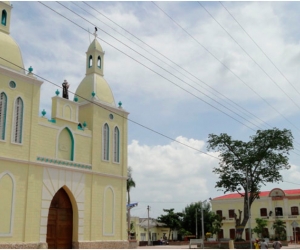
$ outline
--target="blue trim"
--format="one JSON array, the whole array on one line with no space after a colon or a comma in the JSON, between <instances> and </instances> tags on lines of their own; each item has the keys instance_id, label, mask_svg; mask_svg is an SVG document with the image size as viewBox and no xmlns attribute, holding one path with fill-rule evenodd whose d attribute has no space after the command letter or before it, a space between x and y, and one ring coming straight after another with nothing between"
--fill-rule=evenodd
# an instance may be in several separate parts
<instances>
[{"instance_id":1,"label":"blue trim","mask_svg":"<svg viewBox=\"0 0 300 250\"><path fill-rule=\"evenodd\" d=\"M15 114L13 127L14 131L14 142L17 143L22 143L22 137L23 121L23 117L24 107L23 101L21 97L18 97L15 101L15 108L14 106ZM20 105L19 114L17 108L18 106L18 100L20 100ZM19 135L19 140L18 137L17 139L15 133L17 132L17 138ZM17 130L16 132L17 127L18 125L18 132Z\"/></svg>"},{"instance_id":2,"label":"blue trim","mask_svg":"<svg viewBox=\"0 0 300 250\"><path fill-rule=\"evenodd\" d=\"M21 120L20 124L21 122L20 127L20 143L22 143L22 136L23 122L23 116L24 106L22 98L19 97L22 103L21 112Z\"/></svg>"},{"instance_id":3,"label":"blue trim","mask_svg":"<svg viewBox=\"0 0 300 250\"><path fill-rule=\"evenodd\" d=\"M115 151L114 153L116 154L116 158L113 160L118 163L120 162L120 132L118 127L115 127L114 135L115 143L118 144L113 146L115 146L114 151Z\"/></svg>"},{"instance_id":4,"label":"blue trim","mask_svg":"<svg viewBox=\"0 0 300 250\"><path fill-rule=\"evenodd\" d=\"M103 129L103 148L104 146L103 150L103 152L106 147L106 155L102 155L104 156L103 159L109 161L109 127L107 123L105 123ZM106 142L104 139L104 135L106 135L106 140L107 138ZM106 129L107 127L107 131Z\"/></svg>"},{"instance_id":5,"label":"blue trim","mask_svg":"<svg viewBox=\"0 0 300 250\"><path fill-rule=\"evenodd\" d=\"M43 157L37 157L37 161L39 161L52 164L68 166L80 168L87 169L91 169L93 168L89 165L76 163L60 160L54 159Z\"/></svg>"},{"instance_id":6,"label":"blue trim","mask_svg":"<svg viewBox=\"0 0 300 250\"><path fill-rule=\"evenodd\" d=\"M2 92L1 94L0 92L0 97L3 93L4 99L4 105L1 107L3 108L2 112L4 113L3 116L3 126L1 136L1 140L5 140L5 136L6 124L6 120L7 104L7 97L5 93L6 92Z\"/></svg>"},{"instance_id":7,"label":"blue trim","mask_svg":"<svg viewBox=\"0 0 300 250\"><path fill-rule=\"evenodd\" d=\"M71 150L70 161L74 161L74 138L72 133L68 127L66 127L62 130L61 131L59 136L59 138L63 130L64 132L65 128L68 132L71 139ZM63 162L62 164L64 164Z\"/></svg>"},{"instance_id":8,"label":"blue trim","mask_svg":"<svg viewBox=\"0 0 300 250\"><path fill-rule=\"evenodd\" d=\"M6 26L7 20L7 14L6 10L3 10L2 13L1 20L1 24L5 26Z\"/></svg>"},{"instance_id":9,"label":"blue trim","mask_svg":"<svg viewBox=\"0 0 300 250\"><path fill-rule=\"evenodd\" d=\"M48 119L48 121L52 123L56 123L56 119L52 118L53 119Z\"/></svg>"}]
</instances>

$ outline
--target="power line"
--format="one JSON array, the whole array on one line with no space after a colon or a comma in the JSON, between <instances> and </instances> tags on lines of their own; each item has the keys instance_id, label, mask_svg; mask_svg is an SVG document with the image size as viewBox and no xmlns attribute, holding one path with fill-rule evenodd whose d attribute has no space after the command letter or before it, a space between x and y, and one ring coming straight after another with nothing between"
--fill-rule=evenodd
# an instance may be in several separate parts
<instances>
[{"instance_id":1,"label":"power line","mask_svg":"<svg viewBox=\"0 0 300 250\"><path fill-rule=\"evenodd\" d=\"M200 97L185 89L179 85L172 81L167 78L161 74L155 71L124 52L112 45L101 38L97 38L99 39L117 50L148 69L171 83L186 92L207 104L208 105L216 109L222 113L226 115L243 125L254 131L256 131L255 130L237 119L225 112L215 106L204 100ZM260 128L260 127L256 125L239 114L225 106L213 98L204 93L178 77L151 60L147 58L143 55L129 46L125 44L105 31L99 27L97 28L102 31L119 42L124 45L155 65L173 76L204 95L210 99L216 102L223 107L227 109L233 113L257 127ZM81 26L76 23L68 18L59 13L50 7L46 5L41 2L38 3L40 3L74 24L81 28L87 32L89 32ZM96 25L92 23L83 17L71 10L69 8L58 2L61 5L76 15L80 17L86 21L87 22L95 26Z\"/></svg>"},{"instance_id":2,"label":"power line","mask_svg":"<svg viewBox=\"0 0 300 250\"><path fill-rule=\"evenodd\" d=\"M120 25L115 22L102 13L97 10L90 5L85 2L82 2L98 13L106 18L113 23L132 36L148 47L153 50L157 53L162 56L166 59L174 64L177 68L176 67L177 72L183 75L195 83L199 86L203 88L207 91L211 93L212 93L199 84L188 77L178 70L178 68L182 69L185 72L192 76L196 79L201 82L209 88L211 89L220 95L234 104L240 109L245 111L250 114L254 117L259 120L263 123L269 125L267 126L272 127L271 125L261 119L251 112L247 110L240 105L235 102L214 88L210 86L202 80L190 72L185 69L180 65L175 62L148 44L124 28ZM159 58L143 48L131 40L130 41L133 43L161 61L169 66L171 66ZM114 29L110 26L103 22L106 25L124 37L129 40L130 39L127 38L119 32ZM74 3L75 5L83 10L93 16L93 15L88 12L76 4ZM227 103L232 106L234 106L226 101L225 102ZM102 22L101 20L94 16L97 19Z\"/></svg>"},{"instance_id":3,"label":"power line","mask_svg":"<svg viewBox=\"0 0 300 250\"><path fill-rule=\"evenodd\" d=\"M157 53L165 58L169 61L176 65L179 69L180 68L210 88L219 94L235 104L235 105L249 113L258 119L265 124L272 128L272 126L266 122L262 120L254 114L240 106L240 105L236 103L215 89L211 87L203 81L188 71L184 69L184 68L173 61L158 51L130 32L112 20L104 14L100 12L87 3L83 2L85 4L92 9L113 23L132 36L153 50ZM98 20L106 25L125 38L139 47L151 55L155 57L161 61L169 66L171 66L170 65L160 59L159 58L143 48L139 45L126 37L122 34L107 24L102 21L98 18L87 11L85 10L81 7L74 3L72 3L81 9L82 10L94 17ZM190 80L197 84L197 85L201 87L199 84L189 78L185 75L183 76L187 77ZM177 72L181 73L183 75L180 71L177 70L177 68L176 68ZM297 141L294 142L300 145ZM300 150L296 149L294 149L299 151L300 151ZM213 92L208 91L211 93ZM229 104L232 106L230 103Z\"/></svg>"},{"instance_id":4,"label":"power line","mask_svg":"<svg viewBox=\"0 0 300 250\"><path fill-rule=\"evenodd\" d=\"M269 78L281 91L282 92L293 102L295 106L297 106L300 111L300 106L282 89L274 80L254 59L233 37L224 27L220 24L208 10L198 1L199 4L211 17L227 34L244 52L261 70L265 73L265 75L269 77Z\"/></svg>"},{"instance_id":5,"label":"power line","mask_svg":"<svg viewBox=\"0 0 300 250\"><path fill-rule=\"evenodd\" d=\"M260 50L266 57L271 63L278 71L286 80L293 88L300 96L300 93L295 87L287 78L273 62L262 49L254 40L249 34L242 26L228 9L224 6L222 2L219 1L219 2L228 13L236 22L240 27L253 42Z\"/></svg>"},{"instance_id":6,"label":"power line","mask_svg":"<svg viewBox=\"0 0 300 250\"><path fill-rule=\"evenodd\" d=\"M300 129L296 126L290 121L282 114L276 109L266 100L257 92L252 88L236 74L226 65L221 61L212 53L196 39L187 31L170 16L156 4L157 3L151 2L160 10L179 27L189 36L198 44L205 50L214 58L220 63L229 71L236 77L245 85L250 89L257 95L266 103L276 112L281 116L296 129L300 132Z\"/></svg>"},{"instance_id":7,"label":"power line","mask_svg":"<svg viewBox=\"0 0 300 250\"><path fill-rule=\"evenodd\" d=\"M186 90L181 87L155 71L151 69L147 66L130 56L117 48L104 40L100 38L97 38L109 45L120 52L124 54L133 60L137 62L151 71L157 74L168 81L172 83L183 90L198 98L198 97ZM54 10L50 7L40 2L41 4L50 9L61 16L74 24L87 32L91 34L92 33L88 31L73 21ZM210 104L203 100L202 101L215 108L221 112L227 115L233 119L246 126L252 130L254 131L253 129L236 119L222 111ZM178 141L172 138L162 134L161 135L171 140L178 142ZM208 154L202 151L199 152L209 155L210 157L211 155ZM138 124L138 123L135 122L129 119L127 119L134 123ZM154 130L152 131L159 134L161 134L160 133ZM299 156L300 156L300 155L293 151L292 152ZM90 23L89 21L84 18L83 19ZM144 127L150 130L152 130L150 128L146 127ZM140 124L138 125L143 126L145 125ZM219 159L219 158L212 156L212 157ZM104 30L102 31L106 33L108 33L104 31ZM91 24L92 24L95 26L92 22ZM116 39L117 41L119 40L117 39Z\"/></svg>"},{"instance_id":8,"label":"power line","mask_svg":"<svg viewBox=\"0 0 300 250\"><path fill-rule=\"evenodd\" d=\"M125 117L115 112L110 109L100 106L99 104L89 100L81 96L76 94L76 97L77 96L85 100L86 101L91 103L99 107L111 112L120 117L126 119L131 122L144 128L152 132L157 134L170 140L178 143L182 145L190 148L194 150L207 155L216 159L220 160L219 158L209 154L205 152L195 148L191 146L181 142L168 136L157 131L139 123L135 121ZM32 74L35 76L46 81L55 86L62 89L62 86L61 86L50 81L43 77L36 74ZM28 72L29 71L24 68L20 67L20 66L13 63L0 56L0 60L1 58L3 60ZM75 95L75 94L74 92L70 91L69 90L70 93Z\"/></svg>"},{"instance_id":9,"label":"power line","mask_svg":"<svg viewBox=\"0 0 300 250\"><path fill-rule=\"evenodd\" d=\"M190 146L172 138L161 133L143 125L128 118L125 118L129 121L149 130L162 136L173 141L181 144L195 150L199 152L220 160L220 158L213 156L207 153ZM60 88L62 88L62 87L42 77L38 75L34 74L36 76L56 86ZM100 106L96 103L89 100L83 97L79 96L80 97L85 100L98 106L104 109L107 109L105 108ZM78 26L83 29L80 25L77 24L70 20L71 19L65 18L67 19ZM99 40L101 40L118 50L117 48L108 43L102 39ZM12 64L14 64L5 59L1 57L0 58ZM40 3L54 11L54 10L40 2ZM87 31L87 32L91 34L91 32ZM27 70L23 68L23 70L27 71ZM73 94L75 94L71 92L71 91L69 92ZM20 66L16 65L14 66L18 66L18 67ZM118 115L117 113L114 114ZM56 10L55 12L57 13Z\"/></svg>"}]
</instances>

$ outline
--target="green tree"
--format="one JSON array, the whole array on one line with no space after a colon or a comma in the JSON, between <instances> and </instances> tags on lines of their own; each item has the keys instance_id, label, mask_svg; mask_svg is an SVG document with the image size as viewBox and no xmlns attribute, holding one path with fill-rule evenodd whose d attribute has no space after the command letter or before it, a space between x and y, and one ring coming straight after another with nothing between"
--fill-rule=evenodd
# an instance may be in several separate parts
<instances>
[{"instance_id":1,"label":"green tree","mask_svg":"<svg viewBox=\"0 0 300 250\"><path fill-rule=\"evenodd\" d=\"M174 212L174 211L173 207L172 209L163 209L163 211L167 213L166 215L162 215L156 219L158 220L156 221L164 223L170 228L168 239L170 239L170 237L171 231L178 230L181 228L181 221L183 214L183 213L178 212Z\"/></svg>"},{"instance_id":2,"label":"green tree","mask_svg":"<svg viewBox=\"0 0 300 250\"><path fill-rule=\"evenodd\" d=\"M237 239L240 239L246 224L249 218L248 201L250 210L254 200L259 198L261 186L270 183L282 181L282 176L279 171L290 168L287 155L293 147L293 137L291 131L286 129L280 130L275 128L267 130L258 130L255 135L250 137L251 141L245 142L238 140L233 140L228 134L219 134L221 135L210 134L208 141L208 150L215 150L219 152L220 161L219 166L214 168L213 172L220 176L216 184L217 188L225 193L230 192L238 192L244 199L244 214L241 210L235 217L236 235Z\"/></svg>"},{"instance_id":3,"label":"green tree","mask_svg":"<svg viewBox=\"0 0 300 250\"><path fill-rule=\"evenodd\" d=\"M201 207L203 204L203 208L204 230L204 234L211 231L212 224L215 219L215 214L209 210L211 210L211 208L210 203L206 202L200 203L202 202L195 202L197 203L192 203L186 206L182 212L183 213L182 224L182 228L194 235L196 235L196 216L197 218L197 227L198 235L196 236L202 235L202 231L201 233L202 228L201 211Z\"/></svg>"},{"instance_id":4,"label":"green tree","mask_svg":"<svg viewBox=\"0 0 300 250\"><path fill-rule=\"evenodd\" d=\"M129 166L127 170L127 193L128 195L127 204L130 204L130 191L133 187L137 186L136 185L132 177L132 168Z\"/></svg>"},{"instance_id":5,"label":"green tree","mask_svg":"<svg viewBox=\"0 0 300 250\"><path fill-rule=\"evenodd\" d=\"M281 240L286 240L286 226L284 222L285 221L279 220L281 219L276 219L273 224L272 228L274 229L275 233L275 237L276 237Z\"/></svg>"},{"instance_id":6,"label":"green tree","mask_svg":"<svg viewBox=\"0 0 300 250\"><path fill-rule=\"evenodd\" d=\"M213 235L216 235L216 240L218 240L218 235L221 230L222 226L223 226L222 219L219 215L215 214L215 218L213 222L212 221L211 231Z\"/></svg>"},{"instance_id":7,"label":"green tree","mask_svg":"<svg viewBox=\"0 0 300 250\"><path fill-rule=\"evenodd\" d=\"M128 195L127 200L127 204L130 204L130 192L131 188L135 187L136 185L132 177L132 168L129 166L127 170L127 193ZM131 218L130 213L130 208L128 208L127 211L127 225L128 239L130 239L130 216Z\"/></svg>"},{"instance_id":8,"label":"green tree","mask_svg":"<svg viewBox=\"0 0 300 250\"><path fill-rule=\"evenodd\" d=\"M268 223L268 221L260 218L256 218L255 221L256 219L256 224L257 224L255 228L253 230L257 235L260 238L264 237L263 236L264 228L266 228Z\"/></svg>"}]
</instances>

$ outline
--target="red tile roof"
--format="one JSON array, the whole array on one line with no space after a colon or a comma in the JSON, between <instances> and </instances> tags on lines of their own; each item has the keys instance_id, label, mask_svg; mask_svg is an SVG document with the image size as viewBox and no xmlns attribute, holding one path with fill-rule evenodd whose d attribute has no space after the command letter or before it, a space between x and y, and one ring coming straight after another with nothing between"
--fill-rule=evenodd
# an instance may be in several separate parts
<instances>
[{"instance_id":1,"label":"red tile roof","mask_svg":"<svg viewBox=\"0 0 300 250\"><path fill-rule=\"evenodd\" d=\"M230 193L232 194L228 194L214 198L212 199L214 200L229 199L233 199L242 198L242 196L240 194L236 193ZM300 195L300 189L293 189L289 190L282 190L284 191L286 195ZM272 190L270 191L261 191L260 193L260 197L268 197L270 193Z\"/></svg>"}]
</instances>

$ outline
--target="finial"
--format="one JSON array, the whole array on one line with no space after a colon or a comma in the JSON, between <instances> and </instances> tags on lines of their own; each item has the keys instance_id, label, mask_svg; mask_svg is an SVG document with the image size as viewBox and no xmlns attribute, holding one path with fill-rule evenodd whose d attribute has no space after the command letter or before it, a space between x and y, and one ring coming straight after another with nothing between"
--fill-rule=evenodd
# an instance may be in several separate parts
<instances>
[{"instance_id":1,"label":"finial","mask_svg":"<svg viewBox=\"0 0 300 250\"><path fill-rule=\"evenodd\" d=\"M87 124L84 120L83 125L83 127L86 128Z\"/></svg>"},{"instance_id":2,"label":"finial","mask_svg":"<svg viewBox=\"0 0 300 250\"><path fill-rule=\"evenodd\" d=\"M42 112L41 112L43 117L44 117L46 113L45 109L44 108Z\"/></svg>"},{"instance_id":3,"label":"finial","mask_svg":"<svg viewBox=\"0 0 300 250\"><path fill-rule=\"evenodd\" d=\"M119 103L119 108L122 108L122 102L120 100L119 102L118 105Z\"/></svg>"},{"instance_id":4,"label":"finial","mask_svg":"<svg viewBox=\"0 0 300 250\"><path fill-rule=\"evenodd\" d=\"M78 102L78 98L75 94L74 101L77 102Z\"/></svg>"},{"instance_id":5,"label":"finial","mask_svg":"<svg viewBox=\"0 0 300 250\"><path fill-rule=\"evenodd\" d=\"M33 69L31 65L28 69L29 73L32 73Z\"/></svg>"},{"instance_id":6,"label":"finial","mask_svg":"<svg viewBox=\"0 0 300 250\"><path fill-rule=\"evenodd\" d=\"M95 93L96 94L94 91L91 93L93 97L95 97Z\"/></svg>"},{"instance_id":7,"label":"finial","mask_svg":"<svg viewBox=\"0 0 300 250\"><path fill-rule=\"evenodd\" d=\"M60 93L58 89L57 89L55 93L57 97Z\"/></svg>"}]
</instances>

